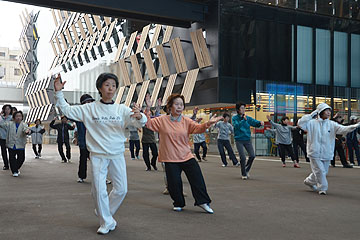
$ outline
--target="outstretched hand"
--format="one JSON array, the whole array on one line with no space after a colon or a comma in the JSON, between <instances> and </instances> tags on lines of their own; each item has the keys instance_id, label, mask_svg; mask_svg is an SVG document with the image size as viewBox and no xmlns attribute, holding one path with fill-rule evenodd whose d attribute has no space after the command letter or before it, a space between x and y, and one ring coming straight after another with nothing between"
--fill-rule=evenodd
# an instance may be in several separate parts
<instances>
[{"instance_id":1,"label":"outstretched hand","mask_svg":"<svg viewBox=\"0 0 360 240\"><path fill-rule=\"evenodd\" d=\"M207 123L208 127L209 127L214 124L223 119L223 116L221 116L217 117L215 113Z\"/></svg>"},{"instance_id":2,"label":"outstretched hand","mask_svg":"<svg viewBox=\"0 0 360 240\"><path fill-rule=\"evenodd\" d=\"M133 114L130 116L137 119L138 120L139 120L143 117L142 116L140 112L141 109L139 104L135 104L133 108L132 109Z\"/></svg>"},{"instance_id":3,"label":"outstretched hand","mask_svg":"<svg viewBox=\"0 0 360 240\"><path fill-rule=\"evenodd\" d=\"M268 115L266 116L269 121L271 121L271 117L272 116Z\"/></svg>"},{"instance_id":4,"label":"outstretched hand","mask_svg":"<svg viewBox=\"0 0 360 240\"><path fill-rule=\"evenodd\" d=\"M61 77L59 73L54 82L54 87L55 91L61 91L63 88L66 82L67 81L61 82L60 79L61 81Z\"/></svg>"},{"instance_id":5,"label":"outstretched hand","mask_svg":"<svg viewBox=\"0 0 360 240\"><path fill-rule=\"evenodd\" d=\"M153 103L151 99L151 95L148 93L147 95L146 93L145 100L145 101L147 108L151 108L151 107Z\"/></svg>"}]
</instances>

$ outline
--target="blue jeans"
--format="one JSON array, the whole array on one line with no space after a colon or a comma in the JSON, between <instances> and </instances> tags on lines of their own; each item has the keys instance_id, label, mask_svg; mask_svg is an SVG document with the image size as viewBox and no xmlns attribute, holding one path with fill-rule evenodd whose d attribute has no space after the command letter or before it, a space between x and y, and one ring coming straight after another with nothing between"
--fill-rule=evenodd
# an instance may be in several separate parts
<instances>
[{"instance_id":1,"label":"blue jeans","mask_svg":"<svg viewBox=\"0 0 360 240\"><path fill-rule=\"evenodd\" d=\"M247 176L247 175L251 168L253 162L255 158L254 150L252 144L250 140L246 141L236 141L236 146L238 150L240 156L241 172L242 176ZM246 158L244 150L244 146L249 156L247 163L246 162Z\"/></svg>"},{"instance_id":2,"label":"blue jeans","mask_svg":"<svg viewBox=\"0 0 360 240\"><path fill-rule=\"evenodd\" d=\"M233 163L233 165L236 165L238 162L232 148L229 140L225 140L219 139L217 140L218 146L218 148L221 158L222 161L225 166L227 165L226 155L225 154L224 147L225 147L227 151L229 156Z\"/></svg>"}]
</instances>

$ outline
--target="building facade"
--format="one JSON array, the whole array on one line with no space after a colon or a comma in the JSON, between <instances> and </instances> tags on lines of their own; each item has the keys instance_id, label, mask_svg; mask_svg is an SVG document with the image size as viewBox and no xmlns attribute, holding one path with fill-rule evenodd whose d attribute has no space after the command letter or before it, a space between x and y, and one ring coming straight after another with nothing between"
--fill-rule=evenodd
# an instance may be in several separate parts
<instances>
[{"instance_id":1,"label":"building facade","mask_svg":"<svg viewBox=\"0 0 360 240\"><path fill-rule=\"evenodd\" d=\"M22 72L21 74L20 68L18 62L20 55L21 57L22 51L20 50L12 50L6 47L0 47L0 66L2 69L3 76L0 80L0 85L6 87L4 86L14 87L17 85L21 78Z\"/></svg>"}]
</instances>

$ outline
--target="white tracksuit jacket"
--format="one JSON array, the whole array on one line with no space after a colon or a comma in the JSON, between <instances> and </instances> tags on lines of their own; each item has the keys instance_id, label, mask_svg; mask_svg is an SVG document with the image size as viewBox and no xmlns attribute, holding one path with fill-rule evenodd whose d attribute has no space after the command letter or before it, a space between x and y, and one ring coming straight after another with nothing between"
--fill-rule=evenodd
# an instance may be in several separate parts
<instances>
[{"instance_id":1,"label":"white tracksuit jacket","mask_svg":"<svg viewBox=\"0 0 360 240\"><path fill-rule=\"evenodd\" d=\"M310 159L325 160L332 160L334 155L335 141L336 135L339 134L344 135L360 127L360 123L354 125L348 126L343 126L335 122L328 119L324 120L320 118L314 118L317 114L330 107L326 103L320 104L316 110L310 114L305 115L299 120L298 124L302 129L307 131L307 154Z\"/></svg>"},{"instance_id":2,"label":"white tracksuit jacket","mask_svg":"<svg viewBox=\"0 0 360 240\"><path fill-rule=\"evenodd\" d=\"M86 142L88 150L93 154L100 155L114 156L115 155L123 154L125 150L124 143L126 140L124 133L126 126L131 125L141 129L147 121L147 117L143 114L140 120L130 117L133 114L130 108L122 104L104 104L98 101L78 106L71 106L66 102L62 91L56 91L57 105L61 110L65 116L73 120L83 122L87 130L86 135Z\"/></svg>"}]
</instances>

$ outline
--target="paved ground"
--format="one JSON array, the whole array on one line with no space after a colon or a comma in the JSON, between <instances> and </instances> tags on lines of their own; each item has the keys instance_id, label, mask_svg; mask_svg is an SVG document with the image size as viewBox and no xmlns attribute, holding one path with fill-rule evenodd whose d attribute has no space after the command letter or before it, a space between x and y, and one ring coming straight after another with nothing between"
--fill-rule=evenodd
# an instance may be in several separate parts
<instances>
[{"instance_id":1,"label":"paved ground","mask_svg":"<svg viewBox=\"0 0 360 240\"><path fill-rule=\"evenodd\" d=\"M193 199L187 183L185 183L185 192L188 193L186 210L180 213L171 211L172 203L170 197L161 194L164 187L162 171L145 172L143 161L137 160L127 160L128 171L129 193L115 217L118 223L117 229L106 236L97 235L98 220L93 213L94 206L90 195L91 175L85 184L77 184L78 148L73 146L73 163L61 164L54 145L45 145L42 159L34 159L31 150L27 147L27 158L19 178L13 178L8 171L0 171L0 240L18 239L142 239L279 239L359 239L360 231L357 224L360 216L360 169L331 168L329 178L330 189L327 196L321 196L312 192L303 184L303 180L309 172L309 165L304 163L297 169L290 167L282 168L279 161L266 160L259 157L256 161L251 173L251 179L247 181L240 180L239 168L232 167L222 168L218 156L210 156L207 162L201 163L215 215L204 214L198 207L193 207ZM125 157L129 159L128 152Z\"/></svg>"}]
</instances>

